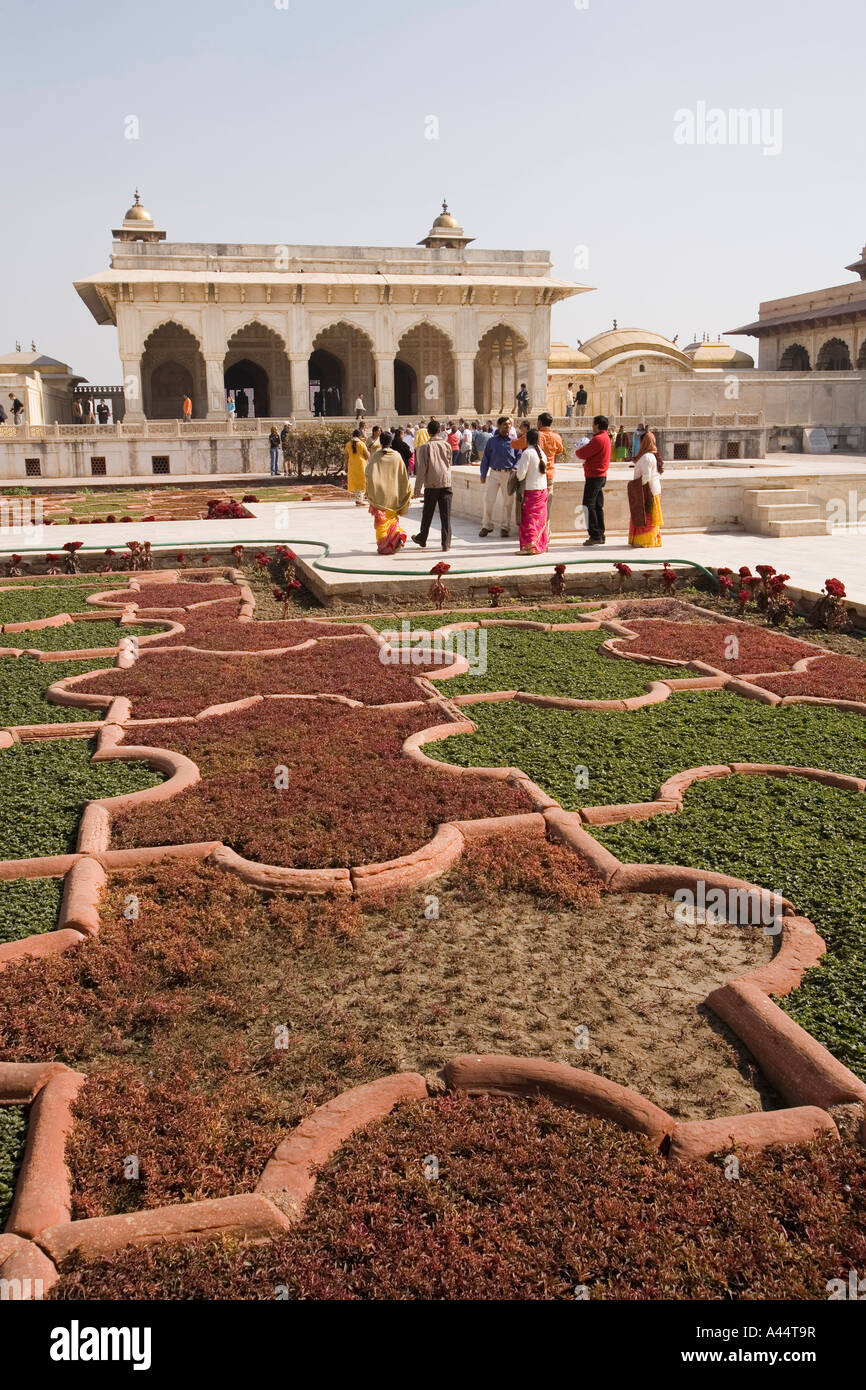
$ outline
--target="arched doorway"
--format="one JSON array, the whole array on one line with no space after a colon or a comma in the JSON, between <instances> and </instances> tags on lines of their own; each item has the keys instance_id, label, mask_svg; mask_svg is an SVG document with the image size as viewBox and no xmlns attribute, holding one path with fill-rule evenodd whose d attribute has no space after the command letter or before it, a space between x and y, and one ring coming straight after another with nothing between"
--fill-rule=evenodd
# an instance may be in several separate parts
<instances>
[{"instance_id":1,"label":"arched doorway","mask_svg":"<svg viewBox=\"0 0 866 1390\"><path fill-rule=\"evenodd\" d=\"M445 416L456 411L455 373L452 341L446 333L435 325L426 321L417 324L402 335L398 344L394 370L395 406L397 414L413 414L420 411L430 416ZM411 396L413 384L414 377L414 404L402 410L397 402L398 379L404 391L408 385Z\"/></svg>"},{"instance_id":2,"label":"arched doorway","mask_svg":"<svg viewBox=\"0 0 866 1390\"><path fill-rule=\"evenodd\" d=\"M289 365L285 342L277 333L255 320L236 332L228 341L223 365L225 391L245 391L247 396L237 402L239 418L244 418L244 411L257 418L287 418L290 413L290 392Z\"/></svg>"},{"instance_id":3,"label":"arched doorway","mask_svg":"<svg viewBox=\"0 0 866 1390\"><path fill-rule=\"evenodd\" d=\"M236 418L268 418L270 414L270 390L268 374L262 366L247 359L243 359L226 370L224 374L225 390L236 392Z\"/></svg>"},{"instance_id":4,"label":"arched doorway","mask_svg":"<svg viewBox=\"0 0 866 1390\"><path fill-rule=\"evenodd\" d=\"M340 416L350 413L343 400L344 388L344 377L343 366L339 358L327 350L319 349L313 352L309 360L309 371L310 401L302 404L319 416Z\"/></svg>"},{"instance_id":5,"label":"arched doorway","mask_svg":"<svg viewBox=\"0 0 866 1390\"><path fill-rule=\"evenodd\" d=\"M415 416L418 412L418 389L416 371L408 363L397 358L394 364L394 389L395 411L398 416Z\"/></svg>"},{"instance_id":6,"label":"arched doorway","mask_svg":"<svg viewBox=\"0 0 866 1390\"><path fill-rule=\"evenodd\" d=\"M183 419L183 396L189 395L193 405L193 416L201 418L206 414L206 368L198 341L192 333L175 322L166 322L153 331L145 341L141 364L141 377L144 415L149 419Z\"/></svg>"},{"instance_id":7,"label":"arched doorway","mask_svg":"<svg viewBox=\"0 0 866 1390\"><path fill-rule=\"evenodd\" d=\"M808 352L805 347L799 344L792 344L785 349L781 356L778 370L803 371L811 371L811 365Z\"/></svg>"},{"instance_id":8,"label":"arched doorway","mask_svg":"<svg viewBox=\"0 0 866 1390\"><path fill-rule=\"evenodd\" d=\"M486 332L479 342L475 360L474 375L476 409L488 414L513 413L516 409L516 397L521 381L529 382L529 368L525 357L529 344L518 332L505 324L497 324Z\"/></svg>"},{"instance_id":9,"label":"arched doorway","mask_svg":"<svg viewBox=\"0 0 866 1390\"><path fill-rule=\"evenodd\" d=\"M866 370L866 341L864 341L859 352L857 365L859 370L863 371Z\"/></svg>"},{"instance_id":10,"label":"arched doorway","mask_svg":"<svg viewBox=\"0 0 866 1390\"><path fill-rule=\"evenodd\" d=\"M342 320L320 331L313 340L309 366L313 410L315 410L314 380L325 381L325 407L328 413L340 413L345 416L353 414L356 397L361 397L368 413L374 410L375 369L371 339L357 327ZM339 407L333 391L330 399L332 407L329 411L327 387L329 382L339 390Z\"/></svg>"},{"instance_id":11,"label":"arched doorway","mask_svg":"<svg viewBox=\"0 0 866 1390\"><path fill-rule=\"evenodd\" d=\"M841 339L835 337L826 341L822 346L818 354L817 367L818 371L844 371L853 370L848 345Z\"/></svg>"}]
</instances>

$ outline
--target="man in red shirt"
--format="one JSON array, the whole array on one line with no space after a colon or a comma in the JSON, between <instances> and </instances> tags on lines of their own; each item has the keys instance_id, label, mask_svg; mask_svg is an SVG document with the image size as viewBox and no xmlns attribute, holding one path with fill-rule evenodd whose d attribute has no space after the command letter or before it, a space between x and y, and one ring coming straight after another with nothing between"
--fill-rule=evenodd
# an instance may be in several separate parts
<instances>
[{"instance_id":1,"label":"man in red shirt","mask_svg":"<svg viewBox=\"0 0 866 1390\"><path fill-rule=\"evenodd\" d=\"M589 536L584 546L597 546L605 544L604 500L604 489L610 461L611 443L608 431L609 421L605 416L596 416L593 422L595 433L586 445L576 449L576 456L582 460L585 479L583 506Z\"/></svg>"}]
</instances>

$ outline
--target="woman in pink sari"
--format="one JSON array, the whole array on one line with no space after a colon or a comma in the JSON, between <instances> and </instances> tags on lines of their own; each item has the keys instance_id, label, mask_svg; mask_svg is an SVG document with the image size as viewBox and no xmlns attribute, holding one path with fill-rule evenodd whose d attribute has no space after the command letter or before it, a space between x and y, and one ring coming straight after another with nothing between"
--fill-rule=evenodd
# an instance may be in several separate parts
<instances>
[{"instance_id":1,"label":"woman in pink sari","mask_svg":"<svg viewBox=\"0 0 866 1390\"><path fill-rule=\"evenodd\" d=\"M526 445L515 468L516 477L523 484L523 501L519 531L520 554L527 555L541 554L547 552L549 541L547 500L548 496L547 461L539 442L539 430L529 429L526 435Z\"/></svg>"}]
</instances>

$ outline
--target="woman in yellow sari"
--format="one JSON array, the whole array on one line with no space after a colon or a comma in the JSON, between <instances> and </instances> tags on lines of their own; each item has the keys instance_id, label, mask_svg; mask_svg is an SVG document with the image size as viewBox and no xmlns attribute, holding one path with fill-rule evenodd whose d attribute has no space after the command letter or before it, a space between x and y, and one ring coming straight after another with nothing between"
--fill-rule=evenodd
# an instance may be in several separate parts
<instances>
[{"instance_id":1,"label":"woman in yellow sari","mask_svg":"<svg viewBox=\"0 0 866 1390\"><path fill-rule=\"evenodd\" d=\"M661 475L664 469L664 463L659 455L655 438L651 431L647 431L642 438L638 452L635 458L633 479L628 485L629 508L630 512L629 545L634 547L651 548L660 547L662 543L660 531L664 521L661 503Z\"/></svg>"},{"instance_id":2,"label":"woman in yellow sari","mask_svg":"<svg viewBox=\"0 0 866 1390\"><path fill-rule=\"evenodd\" d=\"M408 513L412 490L405 462L400 454L391 448L392 436L389 431L383 431L380 438L381 447L372 455L365 468L366 496L374 523L378 553L383 554L394 554L406 544L406 534L399 525L398 518Z\"/></svg>"},{"instance_id":3,"label":"woman in yellow sari","mask_svg":"<svg viewBox=\"0 0 866 1390\"><path fill-rule=\"evenodd\" d=\"M369 453L360 430L356 429L345 447L347 474L347 490L354 498L356 506L363 506L365 502L365 468L369 458Z\"/></svg>"}]
</instances>

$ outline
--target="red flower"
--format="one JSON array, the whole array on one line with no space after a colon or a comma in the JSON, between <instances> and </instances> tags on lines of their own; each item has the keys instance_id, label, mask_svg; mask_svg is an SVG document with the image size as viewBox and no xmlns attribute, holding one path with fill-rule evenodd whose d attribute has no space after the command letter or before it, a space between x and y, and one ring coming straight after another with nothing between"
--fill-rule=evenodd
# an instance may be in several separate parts
<instances>
[{"instance_id":1,"label":"red flower","mask_svg":"<svg viewBox=\"0 0 866 1390\"><path fill-rule=\"evenodd\" d=\"M108 557L112 557L116 554L115 550L111 548L107 548L104 553Z\"/></svg>"},{"instance_id":2,"label":"red flower","mask_svg":"<svg viewBox=\"0 0 866 1390\"><path fill-rule=\"evenodd\" d=\"M727 574L721 574L720 572L718 581L720 591L729 594L733 589L733 579Z\"/></svg>"},{"instance_id":3,"label":"red flower","mask_svg":"<svg viewBox=\"0 0 866 1390\"><path fill-rule=\"evenodd\" d=\"M751 600L751 591L747 589L741 589L737 595L737 600L744 608Z\"/></svg>"},{"instance_id":4,"label":"red flower","mask_svg":"<svg viewBox=\"0 0 866 1390\"><path fill-rule=\"evenodd\" d=\"M733 575L733 570L728 567L717 567L717 574L720 579L724 576L729 577Z\"/></svg>"},{"instance_id":5,"label":"red flower","mask_svg":"<svg viewBox=\"0 0 866 1390\"><path fill-rule=\"evenodd\" d=\"M79 541L71 541L63 544L63 550L73 554L82 546L83 542Z\"/></svg>"},{"instance_id":6,"label":"red flower","mask_svg":"<svg viewBox=\"0 0 866 1390\"><path fill-rule=\"evenodd\" d=\"M749 565L740 566L739 574L743 580L748 580L752 577Z\"/></svg>"},{"instance_id":7,"label":"red flower","mask_svg":"<svg viewBox=\"0 0 866 1390\"><path fill-rule=\"evenodd\" d=\"M632 577L632 570L630 566L623 562L615 562L613 567L622 577L627 578ZM561 567L557 566L558 570Z\"/></svg>"},{"instance_id":8,"label":"red flower","mask_svg":"<svg viewBox=\"0 0 866 1390\"><path fill-rule=\"evenodd\" d=\"M824 588L826 593L830 596L838 598L846 598L846 588L843 582L836 578L831 578L826 580Z\"/></svg>"},{"instance_id":9,"label":"red flower","mask_svg":"<svg viewBox=\"0 0 866 1390\"><path fill-rule=\"evenodd\" d=\"M431 568L430 573L432 574L441 576L450 571L451 565L445 562L441 561Z\"/></svg>"},{"instance_id":10,"label":"red flower","mask_svg":"<svg viewBox=\"0 0 866 1390\"><path fill-rule=\"evenodd\" d=\"M210 562L211 558L210 552L205 554L205 555L201 557L202 564L206 565Z\"/></svg>"},{"instance_id":11,"label":"red flower","mask_svg":"<svg viewBox=\"0 0 866 1390\"><path fill-rule=\"evenodd\" d=\"M492 595L501 595L504 591L503 586L496 584L492 584L488 586L487 592Z\"/></svg>"},{"instance_id":12,"label":"red flower","mask_svg":"<svg viewBox=\"0 0 866 1390\"><path fill-rule=\"evenodd\" d=\"M776 573L775 568L771 565L756 565L757 572L765 582L768 578Z\"/></svg>"},{"instance_id":13,"label":"red flower","mask_svg":"<svg viewBox=\"0 0 866 1390\"><path fill-rule=\"evenodd\" d=\"M22 557L20 554L13 554L11 558L14 565L18 565L21 563Z\"/></svg>"},{"instance_id":14,"label":"red flower","mask_svg":"<svg viewBox=\"0 0 866 1390\"><path fill-rule=\"evenodd\" d=\"M272 590L272 594L275 600L282 603L287 598L285 591L275 586Z\"/></svg>"},{"instance_id":15,"label":"red flower","mask_svg":"<svg viewBox=\"0 0 866 1390\"><path fill-rule=\"evenodd\" d=\"M559 563L554 565L554 572L558 574L564 574L566 569L566 563Z\"/></svg>"},{"instance_id":16,"label":"red flower","mask_svg":"<svg viewBox=\"0 0 866 1390\"><path fill-rule=\"evenodd\" d=\"M186 559L184 551L180 551L176 557L179 563L184 564Z\"/></svg>"},{"instance_id":17,"label":"red flower","mask_svg":"<svg viewBox=\"0 0 866 1390\"><path fill-rule=\"evenodd\" d=\"M245 494L242 498L243 503L251 502L256 503L259 501L258 496L254 494Z\"/></svg>"}]
</instances>

